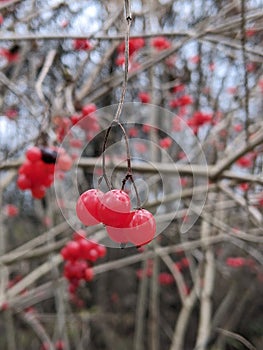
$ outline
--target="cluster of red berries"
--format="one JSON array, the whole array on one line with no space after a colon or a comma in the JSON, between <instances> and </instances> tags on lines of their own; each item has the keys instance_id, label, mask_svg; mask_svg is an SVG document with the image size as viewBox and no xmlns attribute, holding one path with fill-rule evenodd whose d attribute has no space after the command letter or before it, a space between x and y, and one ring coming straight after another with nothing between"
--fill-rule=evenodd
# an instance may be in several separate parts
<instances>
[{"instance_id":1,"label":"cluster of red berries","mask_svg":"<svg viewBox=\"0 0 263 350\"><path fill-rule=\"evenodd\" d=\"M81 38L78 38L73 41L73 49L77 51L88 51L92 49L92 46L90 42L89 41L89 40Z\"/></svg>"},{"instance_id":2,"label":"cluster of red berries","mask_svg":"<svg viewBox=\"0 0 263 350\"><path fill-rule=\"evenodd\" d=\"M200 127L204 125L204 124L211 123L213 119L213 115L212 114L204 113L200 111L197 111L196 113L195 111L191 118L187 121L188 126L190 126L196 135Z\"/></svg>"},{"instance_id":3,"label":"cluster of red berries","mask_svg":"<svg viewBox=\"0 0 263 350\"><path fill-rule=\"evenodd\" d=\"M129 242L137 246L141 246L150 242L154 237L156 229L156 223L152 214L148 211L144 209L137 209L131 212L131 203L128 194L122 190L114 189L104 193L98 189L90 189L82 194L77 201L76 210L77 216L84 225L90 226L102 223L106 226L106 230L112 241L123 244L127 244Z\"/></svg>"},{"instance_id":4,"label":"cluster of red berries","mask_svg":"<svg viewBox=\"0 0 263 350\"><path fill-rule=\"evenodd\" d=\"M19 189L24 190L30 189L33 197L37 199L40 199L44 197L47 189L51 186L54 180L55 163L57 162L58 169L62 171L66 171L70 169L72 165L72 161L66 153L61 151L59 155L57 149L50 148L33 146L27 150L26 155L26 159L19 169L18 174L17 185Z\"/></svg>"},{"instance_id":5,"label":"cluster of red berries","mask_svg":"<svg viewBox=\"0 0 263 350\"><path fill-rule=\"evenodd\" d=\"M130 63L134 63L134 57L135 53L142 49L145 45L145 41L144 38L131 38L129 41L129 55ZM123 41L118 47L117 49L118 55L115 62L117 66L123 65L125 62L125 42Z\"/></svg>"},{"instance_id":6,"label":"cluster of red berries","mask_svg":"<svg viewBox=\"0 0 263 350\"><path fill-rule=\"evenodd\" d=\"M158 36L160 37L156 37L151 40L151 46L155 48L158 51L162 51L170 48L171 46L171 42L166 38L162 36Z\"/></svg>"},{"instance_id":7,"label":"cluster of red berries","mask_svg":"<svg viewBox=\"0 0 263 350\"><path fill-rule=\"evenodd\" d=\"M151 277L153 273L153 262L150 258L147 262L147 265L145 270L143 269L139 269L136 271L136 275L138 279L141 279L147 277ZM160 272L158 278L159 284L162 285L170 285L174 283L174 278L172 274L167 272ZM186 258L182 258L182 259L174 263L174 269L175 269L181 272L185 270L185 269L189 267L189 260Z\"/></svg>"},{"instance_id":8,"label":"cluster of red berries","mask_svg":"<svg viewBox=\"0 0 263 350\"><path fill-rule=\"evenodd\" d=\"M245 266L247 266L253 269L254 268L256 267L256 263L254 259L241 257L228 257L226 260L226 265L230 267L237 268Z\"/></svg>"},{"instance_id":9,"label":"cluster of red berries","mask_svg":"<svg viewBox=\"0 0 263 350\"><path fill-rule=\"evenodd\" d=\"M57 115L54 116L52 120L55 127L56 136L58 142L62 142L64 138L68 135L70 138L73 137L71 130L72 126L77 125L85 131L88 140L92 139L93 135L100 130L100 125L96 113L97 109L96 104L90 103L83 106L79 112L74 114L69 117L64 117Z\"/></svg>"},{"instance_id":10,"label":"cluster of red berries","mask_svg":"<svg viewBox=\"0 0 263 350\"><path fill-rule=\"evenodd\" d=\"M79 230L73 234L73 240L69 241L66 246L62 248L61 252L62 258L66 261L64 267L64 276L69 282L69 292L74 295L81 281L82 280L87 281L91 281L94 277L92 265L100 258L103 258L106 254L106 248L96 242L92 241L86 239L85 235L85 231Z\"/></svg>"},{"instance_id":11,"label":"cluster of red berries","mask_svg":"<svg viewBox=\"0 0 263 350\"><path fill-rule=\"evenodd\" d=\"M57 350L63 350L67 347L66 346L63 340L57 340L54 345L54 346L48 342L43 342L41 345L40 350L52 350L50 349L55 348Z\"/></svg>"},{"instance_id":12,"label":"cluster of red berries","mask_svg":"<svg viewBox=\"0 0 263 350\"><path fill-rule=\"evenodd\" d=\"M184 106L191 105L193 102L193 100L191 96L189 95L182 95L182 96L175 98L177 99L172 99L169 103L169 104L171 108L175 108Z\"/></svg>"},{"instance_id":13,"label":"cluster of red berries","mask_svg":"<svg viewBox=\"0 0 263 350\"><path fill-rule=\"evenodd\" d=\"M85 105L82 108L80 113L72 115L70 118L73 126L74 125L78 124L79 128L80 127L86 132L88 141L89 140L94 136L94 131L95 133L100 130L100 126L97 117L95 113L97 109L96 105L92 103Z\"/></svg>"}]
</instances>

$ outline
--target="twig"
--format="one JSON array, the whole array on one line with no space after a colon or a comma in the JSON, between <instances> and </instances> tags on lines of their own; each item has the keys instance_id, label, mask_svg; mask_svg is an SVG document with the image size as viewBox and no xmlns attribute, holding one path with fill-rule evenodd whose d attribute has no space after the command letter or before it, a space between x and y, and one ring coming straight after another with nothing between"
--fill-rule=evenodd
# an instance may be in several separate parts
<instances>
[{"instance_id":1,"label":"twig","mask_svg":"<svg viewBox=\"0 0 263 350\"><path fill-rule=\"evenodd\" d=\"M41 71L37 80L35 84L36 91L38 95L38 96L42 102L43 103L45 103L45 97L43 93L42 86L43 82L51 67L56 55L57 51L53 49L49 51L47 55Z\"/></svg>"},{"instance_id":2,"label":"twig","mask_svg":"<svg viewBox=\"0 0 263 350\"><path fill-rule=\"evenodd\" d=\"M235 339L239 341L241 343L247 347L247 349L252 350L257 350L255 346L252 344L245 338L239 334L232 332L231 331L220 328L216 328L216 332L217 331L222 334L233 339Z\"/></svg>"},{"instance_id":3,"label":"twig","mask_svg":"<svg viewBox=\"0 0 263 350\"><path fill-rule=\"evenodd\" d=\"M42 343L47 343L50 350L55 350L51 340L46 331L37 318L34 314L33 312L21 312L20 314L20 318L30 326L39 338L40 339Z\"/></svg>"},{"instance_id":4,"label":"twig","mask_svg":"<svg viewBox=\"0 0 263 350\"><path fill-rule=\"evenodd\" d=\"M168 174L172 175L177 174L184 176L190 176L194 175L207 177L213 179L215 175L215 170L217 170L217 165L211 166L212 165L180 164L176 164L156 162L146 163L139 163L133 162L132 166L133 172L148 174L153 174L157 173L164 174ZM235 180L238 182L250 182L254 183L263 184L263 179L261 175L248 174L244 173L242 174L238 174L233 171L225 170L221 173L217 177ZM79 159L78 166L81 168L93 170L94 167L101 168L104 166L98 162L99 158L91 157L92 158L87 157ZM0 165L0 170L5 170L16 169L22 164L23 160L19 158L19 160L6 161ZM110 169L126 170L127 166L121 163L117 162L112 160L106 161L105 159L105 168Z\"/></svg>"},{"instance_id":5,"label":"twig","mask_svg":"<svg viewBox=\"0 0 263 350\"><path fill-rule=\"evenodd\" d=\"M245 123L246 141L250 140L249 139L249 131L248 133L249 125L249 100L248 79L248 74L246 64L247 64L246 49L246 9L245 0L240 0L241 2L241 24L240 22L241 28L241 44L242 48L241 53L242 51L243 70L244 74L243 78L244 82L245 97L244 101L245 107Z\"/></svg>"},{"instance_id":6,"label":"twig","mask_svg":"<svg viewBox=\"0 0 263 350\"><path fill-rule=\"evenodd\" d=\"M197 290L200 283L198 276L195 281L195 284L190 293L186 298L184 304L183 304L177 319L173 336L172 343L170 347L170 350L179 350L183 349L184 343L184 339L187 327L187 323L188 323L191 312L197 300L197 294L198 296Z\"/></svg>"},{"instance_id":7,"label":"twig","mask_svg":"<svg viewBox=\"0 0 263 350\"><path fill-rule=\"evenodd\" d=\"M139 287L137 301L135 317L135 325L134 346L134 350L143 350L144 348L143 341L143 337L145 333L145 316L147 308L147 296L148 278L145 278L147 268L148 264L148 260L145 256L143 259L142 265L142 269L143 277L140 282Z\"/></svg>"},{"instance_id":8,"label":"twig","mask_svg":"<svg viewBox=\"0 0 263 350\"><path fill-rule=\"evenodd\" d=\"M199 320L198 331L195 348L197 350L205 350L207 342L209 338L211 330L212 304L212 299L211 301L214 286L215 274L215 263L214 254L213 250L211 246L207 246L205 249L204 274L201 278L202 287L200 301L200 309ZM211 236L211 228L209 224L203 220L201 228L201 239L205 239Z\"/></svg>"},{"instance_id":9,"label":"twig","mask_svg":"<svg viewBox=\"0 0 263 350\"><path fill-rule=\"evenodd\" d=\"M175 280L178 290L181 301L182 305L183 304L185 303L186 295L186 285L183 276L172 260L168 254L166 255L162 255L161 258L168 268L173 276Z\"/></svg>"},{"instance_id":10,"label":"twig","mask_svg":"<svg viewBox=\"0 0 263 350\"><path fill-rule=\"evenodd\" d=\"M263 129L261 126L261 129L256 133L252 137L251 135L250 140L246 141L248 142L235 151L234 151L227 157L223 159L216 164L213 169L213 178L217 178L221 173L232 165L237 159L241 157L245 154L252 150L257 146L263 142Z\"/></svg>"}]
</instances>

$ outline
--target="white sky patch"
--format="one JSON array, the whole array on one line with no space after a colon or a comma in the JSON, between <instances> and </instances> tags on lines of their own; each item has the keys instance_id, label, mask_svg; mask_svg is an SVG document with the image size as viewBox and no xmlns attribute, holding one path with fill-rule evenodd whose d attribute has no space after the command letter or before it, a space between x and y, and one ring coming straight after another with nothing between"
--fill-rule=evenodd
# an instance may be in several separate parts
<instances>
[{"instance_id":1,"label":"white sky patch","mask_svg":"<svg viewBox=\"0 0 263 350\"><path fill-rule=\"evenodd\" d=\"M0 149L8 145L10 148L10 146L14 146L16 142L16 132L15 128L11 125L12 123L5 118L7 117L1 116L0 117Z\"/></svg>"}]
</instances>

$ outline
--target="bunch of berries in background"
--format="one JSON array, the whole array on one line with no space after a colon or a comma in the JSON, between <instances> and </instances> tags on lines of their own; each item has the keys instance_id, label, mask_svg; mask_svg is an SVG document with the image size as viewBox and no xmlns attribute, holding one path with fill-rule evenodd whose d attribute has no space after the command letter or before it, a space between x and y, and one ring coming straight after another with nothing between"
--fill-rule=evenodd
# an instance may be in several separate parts
<instances>
[{"instance_id":1,"label":"bunch of berries in background","mask_svg":"<svg viewBox=\"0 0 263 350\"><path fill-rule=\"evenodd\" d=\"M142 209L131 210L131 203L128 194L122 190L114 189L104 193L98 189L90 189L82 194L77 201L76 212L79 219L85 226L92 226L100 223L104 223L108 235L112 241L122 244L126 244L129 242L137 246L141 246L148 243L153 240L156 229L156 223L154 217L149 211Z\"/></svg>"},{"instance_id":2,"label":"bunch of berries in background","mask_svg":"<svg viewBox=\"0 0 263 350\"><path fill-rule=\"evenodd\" d=\"M55 127L56 138L58 142L62 142L67 135L70 139L73 138L73 134L71 128L76 125L80 128L85 132L86 138L89 142L101 129L99 122L98 115L96 114L97 108L95 104L90 103L78 108L80 110L69 117L65 117L58 115L54 115L52 121Z\"/></svg>"},{"instance_id":3,"label":"bunch of berries in background","mask_svg":"<svg viewBox=\"0 0 263 350\"><path fill-rule=\"evenodd\" d=\"M70 118L72 125L76 125L76 124L82 129L85 131L87 140L91 140L94 136L100 129L100 127L98 119L95 112L96 112L97 108L95 104L91 103L90 104L84 105L82 108L80 113L72 115Z\"/></svg>"},{"instance_id":4,"label":"bunch of berries in background","mask_svg":"<svg viewBox=\"0 0 263 350\"><path fill-rule=\"evenodd\" d=\"M99 259L105 257L107 251L105 247L93 241L87 240L85 236L85 231L79 230L73 234L73 239L67 243L65 247L62 247L61 254L65 262L64 267L64 276L69 282L69 291L73 301L76 294L77 289L82 281L86 281L88 282L92 280L94 276L93 271L93 264Z\"/></svg>"},{"instance_id":5,"label":"bunch of berries in background","mask_svg":"<svg viewBox=\"0 0 263 350\"><path fill-rule=\"evenodd\" d=\"M19 169L18 174L17 185L19 189L24 190L30 189L33 197L37 199L42 199L45 195L47 187L48 188L52 185L54 180L55 162L58 169L62 171L67 171L71 168L72 164L71 158L67 155L65 151L60 149L59 153L56 148L52 148L42 147L33 146L27 150L26 155L26 159Z\"/></svg>"}]
</instances>

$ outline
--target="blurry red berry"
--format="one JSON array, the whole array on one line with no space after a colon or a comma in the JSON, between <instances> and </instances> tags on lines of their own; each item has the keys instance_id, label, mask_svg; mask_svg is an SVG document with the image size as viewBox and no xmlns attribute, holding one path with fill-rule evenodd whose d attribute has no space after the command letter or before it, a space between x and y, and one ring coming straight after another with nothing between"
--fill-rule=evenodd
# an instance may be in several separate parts
<instances>
[{"instance_id":1,"label":"blurry red berry","mask_svg":"<svg viewBox=\"0 0 263 350\"><path fill-rule=\"evenodd\" d=\"M139 100L143 103L149 103L150 101L150 97L149 93L145 92L139 92L138 96Z\"/></svg>"},{"instance_id":2,"label":"blurry red berry","mask_svg":"<svg viewBox=\"0 0 263 350\"><path fill-rule=\"evenodd\" d=\"M82 51L81 50L87 51L92 49L92 46L88 40L86 39L78 38L80 39L75 39L73 42L73 49L78 51Z\"/></svg>"},{"instance_id":3,"label":"blurry red berry","mask_svg":"<svg viewBox=\"0 0 263 350\"><path fill-rule=\"evenodd\" d=\"M12 204L7 204L4 208L4 212L6 216L13 217L17 216L19 212L19 209L17 208L18 207Z\"/></svg>"},{"instance_id":4,"label":"blurry red berry","mask_svg":"<svg viewBox=\"0 0 263 350\"><path fill-rule=\"evenodd\" d=\"M85 271L85 277L84 277L87 282L92 281L94 277L94 273L92 268L87 268Z\"/></svg>"},{"instance_id":5,"label":"blurry red berry","mask_svg":"<svg viewBox=\"0 0 263 350\"><path fill-rule=\"evenodd\" d=\"M151 41L151 45L156 49L159 51L165 50L171 47L171 43L170 42L167 38L161 36L159 37L153 38Z\"/></svg>"},{"instance_id":6,"label":"blurry red berry","mask_svg":"<svg viewBox=\"0 0 263 350\"><path fill-rule=\"evenodd\" d=\"M35 146L30 148L26 151L26 155L27 159L31 161L31 162L35 162L40 160L42 156L42 154L40 148L39 148Z\"/></svg>"},{"instance_id":7,"label":"blurry red berry","mask_svg":"<svg viewBox=\"0 0 263 350\"><path fill-rule=\"evenodd\" d=\"M171 274L166 272L162 272L161 274L160 272L158 279L159 279L159 283L162 285L170 285L174 283L174 279L172 275Z\"/></svg>"}]
</instances>

